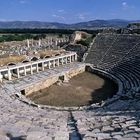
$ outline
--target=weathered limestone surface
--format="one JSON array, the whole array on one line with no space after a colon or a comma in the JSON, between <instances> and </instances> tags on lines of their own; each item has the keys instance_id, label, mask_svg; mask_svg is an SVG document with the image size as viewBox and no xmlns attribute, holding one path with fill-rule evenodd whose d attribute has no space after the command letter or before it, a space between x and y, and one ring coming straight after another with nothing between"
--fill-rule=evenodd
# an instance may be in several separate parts
<instances>
[{"instance_id":1,"label":"weathered limestone surface","mask_svg":"<svg viewBox=\"0 0 140 140\"><path fill-rule=\"evenodd\" d=\"M84 72L85 70L85 66L80 66L82 67L76 67L76 69L74 69L66 73L65 76L69 78L73 78L72 77Z\"/></svg>"},{"instance_id":2,"label":"weathered limestone surface","mask_svg":"<svg viewBox=\"0 0 140 140\"><path fill-rule=\"evenodd\" d=\"M17 92L21 92L20 91L25 89L26 95L32 94L31 93L39 90L48 87L53 84L59 80L59 77L63 76L67 78L70 78L76 75L85 71L85 64L83 63L74 62L74 63L61 66L62 67L57 67L53 69L49 69L45 71L37 73L36 74L27 76L21 79L17 79L12 81L6 81L5 83L5 87L11 88L10 93L12 89L15 90L17 90ZM14 91L13 93L15 93Z\"/></svg>"},{"instance_id":3,"label":"weathered limestone surface","mask_svg":"<svg viewBox=\"0 0 140 140\"><path fill-rule=\"evenodd\" d=\"M53 77L49 78L45 80L39 82L37 83L36 81L36 84L29 86L26 88L25 87L25 91L26 93L24 94L28 95L32 93L40 90L41 89L47 88L48 87L53 84L57 82L59 77Z\"/></svg>"},{"instance_id":4,"label":"weathered limestone surface","mask_svg":"<svg viewBox=\"0 0 140 140\"><path fill-rule=\"evenodd\" d=\"M0 140L20 139L31 140L79 140L83 139L84 140L103 140L107 139L114 140L140 140L140 110L139 106L140 102L140 97L138 92L133 93L133 98L131 98L131 94L129 94L125 97L120 95L116 95L118 96L114 103L106 104L106 101L99 105L100 104L93 105L88 109L80 111L58 111L50 109L42 109L25 103L20 101L14 95L19 92L19 90L26 87L26 85L36 81L38 79L42 80L42 78L46 78L48 74L57 74L58 72L67 71L82 64L74 63L57 68L38 73L28 77L24 77L24 79L19 79L14 81L10 81L1 85L0 86ZM116 96L112 97L116 99Z\"/></svg>"},{"instance_id":5,"label":"weathered limestone surface","mask_svg":"<svg viewBox=\"0 0 140 140\"><path fill-rule=\"evenodd\" d=\"M1 83L4 79L4 78L8 80L11 80L16 77L16 78L20 78L27 75L27 73L31 75L35 74L33 73L38 73L40 71L44 71L45 67L47 69L55 68L56 66L63 65L76 61L77 61L77 54L74 52L68 52L65 54L61 54L61 55L50 58L39 59L34 62L30 61L32 62L24 63L17 63L16 65L8 66L4 66L0 68L0 79Z\"/></svg>"}]
</instances>

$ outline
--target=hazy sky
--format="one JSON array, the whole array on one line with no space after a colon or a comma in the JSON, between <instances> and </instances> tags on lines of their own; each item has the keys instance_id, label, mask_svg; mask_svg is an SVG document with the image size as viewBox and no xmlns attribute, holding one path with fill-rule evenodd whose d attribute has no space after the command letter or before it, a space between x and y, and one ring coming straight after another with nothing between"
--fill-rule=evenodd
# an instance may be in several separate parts
<instances>
[{"instance_id":1,"label":"hazy sky","mask_svg":"<svg viewBox=\"0 0 140 140\"><path fill-rule=\"evenodd\" d=\"M0 20L3 21L24 20L44 21L68 23L72 23L86 21L98 19L129 19L140 20L140 0L0 0Z\"/></svg>"}]
</instances>

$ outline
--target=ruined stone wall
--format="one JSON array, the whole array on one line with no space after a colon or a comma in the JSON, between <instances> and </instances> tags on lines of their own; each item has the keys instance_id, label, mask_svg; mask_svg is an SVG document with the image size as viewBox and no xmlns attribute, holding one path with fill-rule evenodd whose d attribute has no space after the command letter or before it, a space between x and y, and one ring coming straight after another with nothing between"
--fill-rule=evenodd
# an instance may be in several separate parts
<instances>
[{"instance_id":1,"label":"ruined stone wall","mask_svg":"<svg viewBox=\"0 0 140 140\"><path fill-rule=\"evenodd\" d=\"M85 72L85 67L79 67L81 68L77 68L73 70L71 70L67 73L64 75L68 78L71 78L81 73Z\"/></svg>"},{"instance_id":2,"label":"ruined stone wall","mask_svg":"<svg viewBox=\"0 0 140 140\"><path fill-rule=\"evenodd\" d=\"M25 95L27 96L33 93L34 92L38 91L45 88L50 86L58 81L59 77L57 76L53 76L55 77L51 77L45 80L39 81L35 84L29 85L29 86L25 88Z\"/></svg>"},{"instance_id":3,"label":"ruined stone wall","mask_svg":"<svg viewBox=\"0 0 140 140\"><path fill-rule=\"evenodd\" d=\"M50 76L44 80L44 79L41 80L36 82L36 83L29 85L26 86L25 89L24 89L21 91L26 90L24 91L26 96L27 96L33 93L34 92L35 92L48 87L57 82L60 78L60 77L64 76L64 79L68 79L72 78L72 77L84 72L85 70L85 65L81 65L81 66L73 68L67 71L65 71L61 73L54 75Z\"/></svg>"}]
</instances>

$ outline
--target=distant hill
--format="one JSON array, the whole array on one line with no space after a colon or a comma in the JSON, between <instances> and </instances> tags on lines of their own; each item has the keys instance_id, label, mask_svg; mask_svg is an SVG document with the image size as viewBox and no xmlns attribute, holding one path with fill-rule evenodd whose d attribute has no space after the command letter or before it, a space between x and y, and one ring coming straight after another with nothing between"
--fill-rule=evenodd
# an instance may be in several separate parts
<instances>
[{"instance_id":1,"label":"distant hill","mask_svg":"<svg viewBox=\"0 0 140 140\"><path fill-rule=\"evenodd\" d=\"M32 21L0 21L0 28L41 28L58 29L93 29L100 28L113 27L115 28L126 27L129 23L134 22L138 22L136 21L130 21L124 20L115 19L111 20L96 20L85 22L78 23L74 24L66 24L54 22L48 22Z\"/></svg>"},{"instance_id":2,"label":"distant hill","mask_svg":"<svg viewBox=\"0 0 140 140\"><path fill-rule=\"evenodd\" d=\"M4 21L0 21L0 28L48 28L53 29L62 28L66 28L67 26L68 25L62 23L58 23L52 22L54 23L49 22L45 22L35 21L7 21L9 22L6 21L2 22Z\"/></svg>"},{"instance_id":3,"label":"distant hill","mask_svg":"<svg viewBox=\"0 0 140 140\"><path fill-rule=\"evenodd\" d=\"M91 28L89 29L96 28L100 28L111 27L118 28L122 27L126 27L131 21L121 20L116 20L118 19L114 20L116 19L112 20L97 20L85 22L83 22L75 24L72 25L73 28Z\"/></svg>"}]
</instances>

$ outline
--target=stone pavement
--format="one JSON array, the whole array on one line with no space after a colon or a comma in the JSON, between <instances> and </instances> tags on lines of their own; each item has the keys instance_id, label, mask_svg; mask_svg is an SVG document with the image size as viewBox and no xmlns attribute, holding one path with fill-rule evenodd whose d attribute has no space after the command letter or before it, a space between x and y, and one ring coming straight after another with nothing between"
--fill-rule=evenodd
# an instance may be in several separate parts
<instances>
[{"instance_id":1,"label":"stone pavement","mask_svg":"<svg viewBox=\"0 0 140 140\"><path fill-rule=\"evenodd\" d=\"M93 105L88 109L80 111L60 111L49 109L44 109L38 108L34 106L26 104L18 100L14 95L18 90L14 87L20 86L19 82L23 84L27 82L21 80L14 85L9 82L0 86L0 140L60 140L118 140L140 140L140 97L138 92L135 97L134 95L132 99L131 96L117 98L119 99L114 102L106 105L106 101L101 104ZM31 76L26 79L28 83L28 78L33 79L38 75L41 79L43 74L37 75L39 74ZM112 98L116 98L115 96Z\"/></svg>"}]
</instances>

